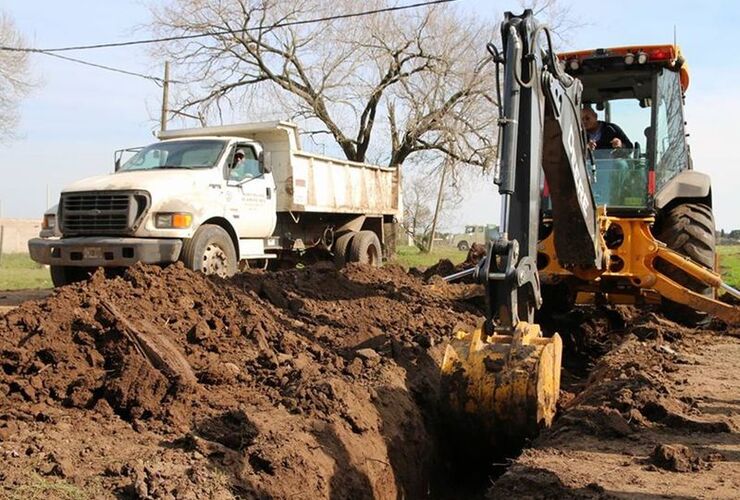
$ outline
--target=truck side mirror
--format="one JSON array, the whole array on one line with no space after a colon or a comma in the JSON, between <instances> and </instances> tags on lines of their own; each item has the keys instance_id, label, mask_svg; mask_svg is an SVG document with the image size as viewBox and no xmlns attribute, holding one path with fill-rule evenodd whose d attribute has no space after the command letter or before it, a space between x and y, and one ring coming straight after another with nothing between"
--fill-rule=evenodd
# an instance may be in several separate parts
<instances>
[{"instance_id":1,"label":"truck side mirror","mask_svg":"<svg viewBox=\"0 0 740 500\"><path fill-rule=\"evenodd\" d=\"M123 153L123 150L118 150L114 152L114 172L116 172L120 169L121 165L121 161Z\"/></svg>"}]
</instances>

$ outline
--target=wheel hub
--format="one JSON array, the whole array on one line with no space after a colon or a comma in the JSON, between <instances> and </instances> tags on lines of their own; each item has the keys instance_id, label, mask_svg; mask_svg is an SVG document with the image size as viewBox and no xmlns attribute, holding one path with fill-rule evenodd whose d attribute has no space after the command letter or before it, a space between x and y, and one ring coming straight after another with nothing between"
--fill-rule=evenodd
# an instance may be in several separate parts
<instances>
[{"instance_id":1,"label":"wheel hub","mask_svg":"<svg viewBox=\"0 0 740 500\"><path fill-rule=\"evenodd\" d=\"M202 272L208 275L213 274L223 278L228 277L228 261L226 253L221 247L213 243L209 243L204 250L203 257Z\"/></svg>"}]
</instances>

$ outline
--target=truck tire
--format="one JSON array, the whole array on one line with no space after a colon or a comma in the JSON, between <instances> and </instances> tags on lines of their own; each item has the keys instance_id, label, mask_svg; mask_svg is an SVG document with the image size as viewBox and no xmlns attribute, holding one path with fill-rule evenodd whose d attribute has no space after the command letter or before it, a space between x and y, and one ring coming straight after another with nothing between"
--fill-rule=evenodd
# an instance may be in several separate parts
<instances>
[{"instance_id":1,"label":"truck tire","mask_svg":"<svg viewBox=\"0 0 740 500\"><path fill-rule=\"evenodd\" d=\"M716 246L714 219L711 207L701 203L684 203L676 206L667 211L659 228L657 239L666 244L669 248L686 256L696 263L708 269L714 269ZM712 297L713 289L697 281L679 269L665 262L659 261L656 265L656 269L671 279L695 292ZM707 318L707 314L663 298L663 311L666 316L675 321L691 325L697 325Z\"/></svg>"},{"instance_id":2,"label":"truck tire","mask_svg":"<svg viewBox=\"0 0 740 500\"><path fill-rule=\"evenodd\" d=\"M217 275L223 278L229 277L235 274L237 269L237 260L236 251L230 236L221 226L206 224L197 229L192 238L185 240L182 251L181 258L186 267L195 271L200 271L208 275Z\"/></svg>"},{"instance_id":3,"label":"truck tire","mask_svg":"<svg viewBox=\"0 0 740 500\"><path fill-rule=\"evenodd\" d=\"M370 265L374 267L380 267L382 264L382 248L378 236L372 231L365 230L357 233L351 240L349 251L349 261Z\"/></svg>"},{"instance_id":4,"label":"truck tire","mask_svg":"<svg viewBox=\"0 0 740 500\"><path fill-rule=\"evenodd\" d=\"M86 267L60 266L51 265L50 268L51 279L54 287L61 287L70 284L88 280L94 270Z\"/></svg>"},{"instance_id":5,"label":"truck tire","mask_svg":"<svg viewBox=\"0 0 740 500\"><path fill-rule=\"evenodd\" d=\"M357 233L353 231L349 231L336 238L333 247L334 258L335 266L338 268L342 268L346 263L349 256L349 250L351 242Z\"/></svg>"},{"instance_id":6,"label":"truck tire","mask_svg":"<svg viewBox=\"0 0 740 500\"><path fill-rule=\"evenodd\" d=\"M468 251L470 247L467 241L462 241L457 244L457 246L458 250L463 251Z\"/></svg>"}]
</instances>

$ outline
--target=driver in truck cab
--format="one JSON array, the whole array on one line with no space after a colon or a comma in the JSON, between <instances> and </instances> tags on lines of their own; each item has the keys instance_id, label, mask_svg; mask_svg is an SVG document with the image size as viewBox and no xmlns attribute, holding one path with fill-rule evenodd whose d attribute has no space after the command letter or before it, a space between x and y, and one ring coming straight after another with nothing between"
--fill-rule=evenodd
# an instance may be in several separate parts
<instances>
[{"instance_id":1,"label":"driver in truck cab","mask_svg":"<svg viewBox=\"0 0 740 500\"><path fill-rule=\"evenodd\" d=\"M621 128L615 124L603 121L597 120L597 114L592 108L587 106L581 109L581 117L583 126L587 133L588 139L588 146L590 150L599 149L614 149L625 148L632 149L633 145Z\"/></svg>"},{"instance_id":2,"label":"driver in truck cab","mask_svg":"<svg viewBox=\"0 0 740 500\"><path fill-rule=\"evenodd\" d=\"M240 148L235 153L229 178L239 180L249 177L256 177L260 175L259 167L259 163L251 148Z\"/></svg>"}]
</instances>

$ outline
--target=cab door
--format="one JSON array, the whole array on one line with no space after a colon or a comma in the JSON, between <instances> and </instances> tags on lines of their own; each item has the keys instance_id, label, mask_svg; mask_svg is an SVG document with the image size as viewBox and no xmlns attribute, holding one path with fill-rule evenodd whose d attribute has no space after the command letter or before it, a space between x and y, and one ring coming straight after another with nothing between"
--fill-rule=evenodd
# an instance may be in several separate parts
<instances>
[{"instance_id":1,"label":"cab door","mask_svg":"<svg viewBox=\"0 0 740 500\"><path fill-rule=\"evenodd\" d=\"M275 226L276 214L275 186L272 174L266 171L256 145L247 143L238 143L232 147L227 160L225 175L227 184L226 191L227 200L225 216L231 221L235 228L239 238L265 238L271 236ZM243 161L237 162L237 152L241 152L245 155Z\"/></svg>"}]
</instances>

